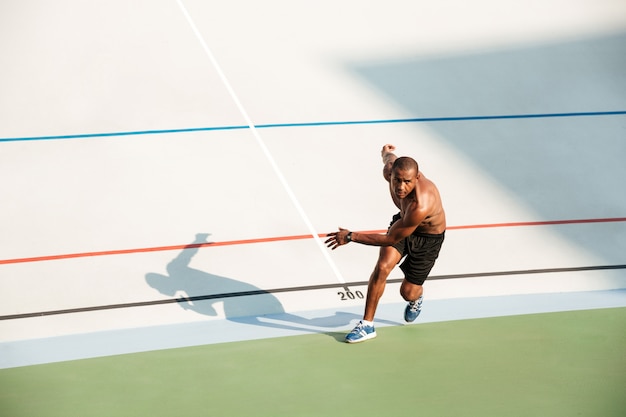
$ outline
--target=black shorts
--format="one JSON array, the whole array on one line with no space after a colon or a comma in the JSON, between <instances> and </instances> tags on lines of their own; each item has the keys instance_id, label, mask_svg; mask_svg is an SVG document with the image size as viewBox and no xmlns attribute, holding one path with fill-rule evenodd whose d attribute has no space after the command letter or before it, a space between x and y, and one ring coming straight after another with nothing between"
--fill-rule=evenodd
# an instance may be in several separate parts
<instances>
[{"instance_id":1,"label":"black shorts","mask_svg":"<svg viewBox=\"0 0 626 417\"><path fill-rule=\"evenodd\" d=\"M445 232L437 234L414 233L406 238L399 241L393 247L406 259L400 265L400 269L405 273L405 279L414 284L418 285L422 285L427 278L437 259L445 237ZM392 219L390 226L402 217L397 213Z\"/></svg>"}]
</instances>

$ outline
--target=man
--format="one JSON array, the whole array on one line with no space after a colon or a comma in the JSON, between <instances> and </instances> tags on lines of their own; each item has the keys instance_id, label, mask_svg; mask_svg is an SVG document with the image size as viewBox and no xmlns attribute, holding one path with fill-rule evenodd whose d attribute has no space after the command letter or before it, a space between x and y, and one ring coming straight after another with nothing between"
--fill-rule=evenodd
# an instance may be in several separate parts
<instances>
[{"instance_id":1,"label":"man","mask_svg":"<svg viewBox=\"0 0 626 417\"><path fill-rule=\"evenodd\" d=\"M351 343L360 342L377 337L373 322L378 303L384 291L387 277L396 265L406 256L400 267L405 276L400 289L401 296L408 302L404 314L405 321L413 322L421 312L423 285L439 254L444 238L446 226L445 214L437 187L420 172L416 161L408 157L398 157L393 153L395 146L386 143L381 152L384 166L383 175L388 184L392 200L401 211L394 216L386 234L374 234L353 232L340 228L338 232L330 233L325 243L333 250L340 246L353 242L381 247L378 260L369 280L365 309L363 318L346 337L346 342Z\"/></svg>"}]
</instances>

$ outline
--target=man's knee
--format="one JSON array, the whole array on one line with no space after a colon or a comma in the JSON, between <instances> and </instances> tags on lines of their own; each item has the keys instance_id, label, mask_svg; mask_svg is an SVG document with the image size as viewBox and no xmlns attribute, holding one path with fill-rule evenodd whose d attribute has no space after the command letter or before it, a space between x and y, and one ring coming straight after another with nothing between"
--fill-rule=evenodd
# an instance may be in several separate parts
<instances>
[{"instance_id":1,"label":"man's knee","mask_svg":"<svg viewBox=\"0 0 626 417\"><path fill-rule=\"evenodd\" d=\"M390 274L396 264L394 262L390 261L387 259L379 259L376 265L375 270L378 275L382 275L386 276Z\"/></svg>"},{"instance_id":2,"label":"man's knee","mask_svg":"<svg viewBox=\"0 0 626 417\"><path fill-rule=\"evenodd\" d=\"M404 300L409 301L414 301L418 299L423 293L423 286L412 283L405 279L404 279L401 285L400 289L400 293Z\"/></svg>"},{"instance_id":3,"label":"man's knee","mask_svg":"<svg viewBox=\"0 0 626 417\"><path fill-rule=\"evenodd\" d=\"M377 274L386 276L390 274L400 260L400 255L395 249L391 248L392 249L384 248L388 250L382 250L376 264L375 271Z\"/></svg>"}]
</instances>

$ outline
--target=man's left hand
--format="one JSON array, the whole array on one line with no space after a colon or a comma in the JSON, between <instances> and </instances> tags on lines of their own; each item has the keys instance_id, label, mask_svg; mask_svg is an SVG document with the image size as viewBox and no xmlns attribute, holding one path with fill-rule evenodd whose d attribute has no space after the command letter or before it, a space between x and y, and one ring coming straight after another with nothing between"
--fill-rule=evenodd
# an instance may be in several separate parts
<instances>
[{"instance_id":1,"label":"man's left hand","mask_svg":"<svg viewBox=\"0 0 626 417\"><path fill-rule=\"evenodd\" d=\"M326 245L333 250L340 246L344 245L350 242L348 239L349 230L341 228L339 228L339 231L326 234L328 238L325 242Z\"/></svg>"}]
</instances>

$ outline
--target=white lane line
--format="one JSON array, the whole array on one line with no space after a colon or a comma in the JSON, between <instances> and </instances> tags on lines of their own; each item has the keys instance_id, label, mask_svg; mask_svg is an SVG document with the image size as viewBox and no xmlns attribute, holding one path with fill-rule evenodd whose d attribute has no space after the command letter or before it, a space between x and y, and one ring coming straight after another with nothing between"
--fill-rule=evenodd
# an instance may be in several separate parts
<instances>
[{"instance_id":1,"label":"white lane line","mask_svg":"<svg viewBox=\"0 0 626 417\"><path fill-rule=\"evenodd\" d=\"M296 209L300 215L329 265L334 273L339 283L345 284L346 282L330 255L328 250L299 202L259 133L239 99L221 68L190 15L182 0L177 0L179 7L187 20L205 52L244 119L273 169Z\"/></svg>"}]
</instances>

